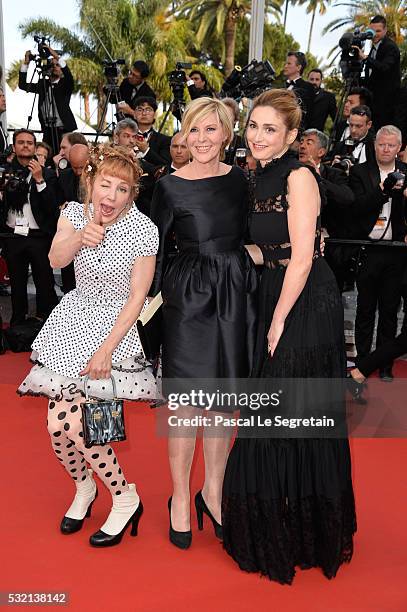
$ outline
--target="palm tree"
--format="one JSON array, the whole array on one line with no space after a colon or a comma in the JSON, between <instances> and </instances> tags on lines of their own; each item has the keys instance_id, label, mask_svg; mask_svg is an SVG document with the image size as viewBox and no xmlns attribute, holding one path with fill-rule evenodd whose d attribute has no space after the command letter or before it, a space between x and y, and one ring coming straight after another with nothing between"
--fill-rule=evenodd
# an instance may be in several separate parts
<instances>
[{"instance_id":1,"label":"palm tree","mask_svg":"<svg viewBox=\"0 0 407 612\"><path fill-rule=\"evenodd\" d=\"M348 14L344 17L338 18L332 21L324 28L323 33L331 32L344 27L352 29L358 26L368 26L373 15L382 15L386 18L389 35L399 44L403 42L405 36L402 31L407 29L407 16L405 0L366 0L361 2L357 0L352 0L348 2L337 1L331 6L336 7L342 6L348 8Z\"/></svg>"},{"instance_id":2,"label":"palm tree","mask_svg":"<svg viewBox=\"0 0 407 612\"><path fill-rule=\"evenodd\" d=\"M311 20L309 29L307 49L307 53L310 53L311 43L315 18L317 10L320 16L324 15L326 13L327 9L331 2L331 0L292 0L292 4L296 4L301 5L307 4L306 13L309 14L311 13Z\"/></svg>"},{"instance_id":3,"label":"palm tree","mask_svg":"<svg viewBox=\"0 0 407 612\"><path fill-rule=\"evenodd\" d=\"M192 45L193 32L186 21L182 19L177 19L168 12L168 0L118 0L108 3L104 0L81 0L79 8L80 20L77 33L58 25L55 21L45 18L40 18L27 21L19 26L23 37L37 35L51 37L52 45L63 48L70 57L69 62L78 90L86 102L91 94L95 95L98 101L98 123L103 109L105 97L103 90L105 79L102 62L110 57L114 59L124 58L128 66L137 58L143 58L150 64L151 70L150 78L152 85L160 99L170 101L171 93L168 85L167 72L174 68L176 60L188 58L188 47ZM10 83L15 81L16 65L9 75Z\"/></svg>"},{"instance_id":4,"label":"palm tree","mask_svg":"<svg viewBox=\"0 0 407 612\"><path fill-rule=\"evenodd\" d=\"M209 48L221 38L222 44L222 59L225 67L224 72L227 77L232 71L234 66L237 25L251 10L251 0L187 0L175 8L179 14L189 19L193 24L197 24L196 38L197 46ZM267 5L267 12L280 16L282 0L268 0Z\"/></svg>"}]
</instances>

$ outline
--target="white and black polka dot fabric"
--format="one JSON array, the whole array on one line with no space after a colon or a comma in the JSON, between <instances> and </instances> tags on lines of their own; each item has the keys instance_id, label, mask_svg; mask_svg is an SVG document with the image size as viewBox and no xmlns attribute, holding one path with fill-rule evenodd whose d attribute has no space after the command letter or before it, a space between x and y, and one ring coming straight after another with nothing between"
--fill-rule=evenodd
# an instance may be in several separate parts
<instances>
[{"instance_id":1,"label":"white and black polka dot fabric","mask_svg":"<svg viewBox=\"0 0 407 612\"><path fill-rule=\"evenodd\" d=\"M109 334L129 296L132 267L137 257L155 255L158 248L158 229L134 204L124 218L106 228L105 239L96 248L82 247L75 257L74 263L77 287L66 295L52 312L33 343L34 356L40 367L34 367L19 389L20 393L39 393L53 397L67 384L73 381L79 382L79 374ZM113 353L112 362L116 370L126 370L124 377L142 376L142 350L136 327L134 324ZM77 230L82 229L86 223L83 204L71 201L61 214L68 219ZM54 373L59 391L53 385L46 393L46 379ZM147 307L147 300L142 308Z\"/></svg>"}]
</instances>

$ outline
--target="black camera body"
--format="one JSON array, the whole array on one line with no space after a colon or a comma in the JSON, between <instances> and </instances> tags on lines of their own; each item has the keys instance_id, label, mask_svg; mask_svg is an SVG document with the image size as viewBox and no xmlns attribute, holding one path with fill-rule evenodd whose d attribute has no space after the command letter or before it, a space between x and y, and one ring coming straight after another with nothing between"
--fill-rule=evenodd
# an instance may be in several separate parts
<instances>
[{"instance_id":1,"label":"black camera body","mask_svg":"<svg viewBox=\"0 0 407 612\"><path fill-rule=\"evenodd\" d=\"M363 67L363 61L359 57L357 48L362 49L366 40L372 40L375 34L373 30L369 29L362 33L358 28L353 32L348 32L343 34L339 41L339 46L342 50L340 61L340 67L343 78L346 79L354 75L360 75Z\"/></svg>"},{"instance_id":2,"label":"black camera body","mask_svg":"<svg viewBox=\"0 0 407 612\"><path fill-rule=\"evenodd\" d=\"M33 61L36 63L36 67L41 71L43 77L50 77L52 72L53 67L52 56L49 50L50 43L50 39L43 36L38 36L34 36L34 40L37 44L38 55L33 55L31 52L29 56L29 61ZM62 51L55 51L60 55L62 54Z\"/></svg>"},{"instance_id":3,"label":"black camera body","mask_svg":"<svg viewBox=\"0 0 407 612\"><path fill-rule=\"evenodd\" d=\"M29 185L27 181L29 174L29 168L17 168L13 167L12 163L8 162L6 158L7 154L0 154L0 192L3 196L0 200L0 204L8 210L13 210L17 212L21 211L28 198Z\"/></svg>"},{"instance_id":4,"label":"black camera body","mask_svg":"<svg viewBox=\"0 0 407 612\"><path fill-rule=\"evenodd\" d=\"M348 175L352 165L356 164L356 160L353 155L349 154L345 155L337 156L339 160L332 163L332 167L335 168L345 171Z\"/></svg>"},{"instance_id":5,"label":"black camera body","mask_svg":"<svg viewBox=\"0 0 407 612\"><path fill-rule=\"evenodd\" d=\"M171 71L168 76L169 84L171 88L174 100L180 103L184 103L184 96L185 86L187 79L185 69L192 69L192 63L182 62L177 62L175 70Z\"/></svg>"},{"instance_id":6,"label":"black camera body","mask_svg":"<svg viewBox=\"0 0 407 612\"><path fill-rule=\"evenodd\" d=\"M116 60L103 60L102 62L104 69L104 76L106 77L108 84L117 85L117 80L120 74L120 70L119 65L125 65L125 60L121 58Z\"/></svg>"},{"instance_id":7,"label":"black camera body","mask_svg":"<svg viewBox=\"0 0 407 612\"><path fill-rule=\"evenodd\" d=\"M221 97L231 97L239 101L243 97L253 98L270 88L275 78L275 71L269 60L263 61L254 60L242 68L237 65L224 83L221 92Z\"/></svg>"}]
</instances>

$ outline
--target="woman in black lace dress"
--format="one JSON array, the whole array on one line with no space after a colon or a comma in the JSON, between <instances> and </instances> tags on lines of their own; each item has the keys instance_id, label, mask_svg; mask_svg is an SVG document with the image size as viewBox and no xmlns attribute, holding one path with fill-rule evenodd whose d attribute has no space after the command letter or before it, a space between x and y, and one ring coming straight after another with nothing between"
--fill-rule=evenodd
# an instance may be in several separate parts
<instances>
[{"instance_id":1,"label":"woman in black lace dress","mask_svg":"<svg viewBox=\"0 0 407 612\"><path fill-rule=\"evenodd\" d=\"M249 224L252 244L248 249L256 263L264 265L260 287L258 327L253 376L271 385L273 379L343 378L346 370L341 299L332 272L320 254L320 198L316 179L287 149L297 136L301 113L295 95L286 90L271 90L256 98L248 126L247 137L252 153L261 165L256 181L254 204ZM242 427L229 456L223 488L222 516L224 547L243 570L262 574L281 583L292 583L296 566L303 568L320 567L328 578L334 577L341 563L351 559L356 526L349 445L346 437L328 438L263 437L249 437ZM301 399L287 407L297 414ZM270 409L266 415L275 416L279 411Z\"/></svg>"}]
</instances>

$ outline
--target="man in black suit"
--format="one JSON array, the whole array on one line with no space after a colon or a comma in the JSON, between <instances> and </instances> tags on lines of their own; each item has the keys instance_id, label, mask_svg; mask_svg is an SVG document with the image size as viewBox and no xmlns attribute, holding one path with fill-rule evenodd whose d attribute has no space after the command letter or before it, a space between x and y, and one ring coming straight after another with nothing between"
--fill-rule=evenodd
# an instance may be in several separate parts
<instances>
[{"instance_id":1,"label":"man in black suit","mask_svg":"<svg viewBox=\"0 0 407 612\"><path fill-rule=\"evenodd\" d=\"M369 27L375 31L373 42L369 55L365 55L362 50L358 48L359 57L365 61L366 86L371 92L373 96L372 107L373 123L376 130L385 125L393 124L395 108L400 87L401 76L400 67L400 52L396 43L387 36L387 25L385 17L377 14L371 21Z\"/></svg>"},{"instance_id":2,"label":"man in black suit","mask_svg":"<svg viewBox=\"0 0 407 612\"><path fill-rule=\"evenodd\" d=\"M141 60L136 60L129 72L127 78L123 79L119 88L121 101L118 106L120 111L127 117L134 119L134 110L137 104L137 99L141 97L149 97L156 98L156 94L146 82L145 80L148 76L150 71L147 63Z\"/></svg>"},{"instance_id":3,"label":"man in black suit","mask_svg":"<svg viewBox=\"0 0 407 612\"><path fill-rule=\"evenodd\" d=\"M331 159L333 156L333 164L337 161L340 156L348 155L352 155L356 164L367 162L373 162L375 158L374 141L374 137L371 131L372 123L371 110L366 106L362 105L352 108L350 113L349 124L350 138L344 141L340 141L335 145L330 154Z\"/></svg>"},{"instance_id":4,"label":"man in black suit","mask_svg":"<svg viewBox=\"0 0 407 612\"><path fill-rule=\"evenodd\" d=\"M323 78L322 71L318 68L311 70L308 76L308 80L313 86L315 90L315 95L313 109L309 121L309 127L314 128L322 132L324 131L325 124L329 115L334 122L337 111L336 99L334 94L326 90L321 87Z\"/></svg>"},{"instance_id":5,"label":"man in black suit","mask_svg":"<svg viewBox=\"0 0 407 612\"><path fill-rule=\"evenodd\" d=\"M304 80L301 76L307 64L305 56L302 52L296 52L290 51L287 55L286 63L283 69L283 74L286 79L286 85L287 89L293 90L300 101L303 112L302 122L301 126L304 130L310 127L310 120L312 116L315 93L314 87L308 82Z\"/></svg>"},{"instance_id":6,"label":"man in black suit","mask_svg":"<svg viewBox=\"0 0 407 612\"><path fill-rule=\"evenodd\" d=\"M371 108L371 103L372 97L369 91L364 87L354 87L350 89L344 105L342 118L336 125L335 133L331 133L331 139L335 144L341 141L343 141L350 137L349 119L352 108L363 105ZM374 134L374 132L371 128L372 134Z\"/></svg>"},{"instance_id":7,"label":"man in black suit","mask_svg":"<svg viewBox=\"0 0 407 612\"><path fill-rule=\"evenodd\" d=\"M7 139L7 133L0 120L0 153L3 153L7 147L8 144ZM6 100L4 92L2 87L0 87L0 117L6 110Z\"/></svg>"},{"instance_id":8,"label":"man in black suit","mask_svg":"<svg viewBox=\"0 0 407 612\"><path fill-rule=\"evenodd\" d=\"M406 235L405 210L406 203L401 184L394 186L388 175L396 170L407 174L407 166L396 159L401 146L401 132L396 126L385 126L378 131L375 142L375 158L372 162L356 165L351 169L350 184L355 196L355 202L351 205L352 217L352 238L376 241L403 241ZM364 256L357 278L358 295L355 328L355 341L358 358L366 356L371 350L375 320L376 308L378 308L377 347L395 338L397 327L397 313L400 302L403 273L406 262L404 250L396 247L374 245L365 249ZM380 375L385 380L392 380L391 363L380 371Z\"/></svg>"},{"instance_id":9,"label":"man in black suit","mask_svg":"<svg viewBox=\"0 0 407 612\"><path fill-rule=\"evenodd\" d=\"M78 143L71 146L68 156L70 167L59 171L57 183L57 202L59 206L71 201L82 202L83 200L80 180L84 169L87 164L89 157L89 148L87 145ZM67 293L76 287L76 283L73 262L61 270L62 288L64 293Z\"/></svg>"},{"instance_id":10,"label":"man in black suit","mask_svg":"<svg viewBox=\"0 0 407 612\"><path fill-rule=\"evenodd\" d=\"M170 163L171 159L170 152L170 148L171 138L154 130L155 115L157 110L157 104L155 98L143 97L138 99L134 115L138 128L136 140L137 158L142 158L154 166L160 166L165 163Z\"/></svg>"},{"instance_id":11,"label":"man in black suit","mask_svg":"<svg viewBox=\"0 0 407 612\"><path fill-rule=\"evenodd\" d=\"M12 314L10 325L23 323L28 311L27 290L28 268L30 263L36 291L37 318L45 319L58 302L54 287L54 279L47 255L56 229L57 214L55 182L56 176L53 170L43 169L41 165L35 158L35 134L29 130L22 129L14 132L13 139L15 157L11 163L11 171L19 173L22 178L20 189L11 191L7 185L0 206L0 231L10 235L3 239L3 252L9 272L11 288Z\"/></svg>"},{"instance_id":12,"label":"man in black suit","mask_svg":"<svg viewBox=\"0 0 407 612\"><path fill-rule=\"evenodd\" d=\"M50 56L52 56L52 67L50 78L46 79L41 75L37 83L27 83L27 74L31 52L27 51L19 73L19 88L30 93L38 94L38 109L39 119L43 133L43 140L53 148L54 155L58 153L60 142L63 134L77 129L77 125L73 114L70 108L70 99L73 92L74 84L72 75L66 63L52 48L48 47Z\"/></svg>"},{"instance_id":13,"label":"man in black suit","mask_svg":"<svg viewBox=\"0 0 407 612\"><path fill-rule=\"evenodd\" d=\"M301 138L299 148L299 161L312 167L318 175L327 200L321 212L321 222L322 226L331 238L346 238L348 230L348 208L354 201L354 195L349 186L349 179L345 172L322 162L327 151L328 145L328 137L322 132L312 128L305 131ZM347 251L340 246L327 244L325 256L334 273L341 291L342 292L347 272Z\"/></svg>"}]
</instances>

